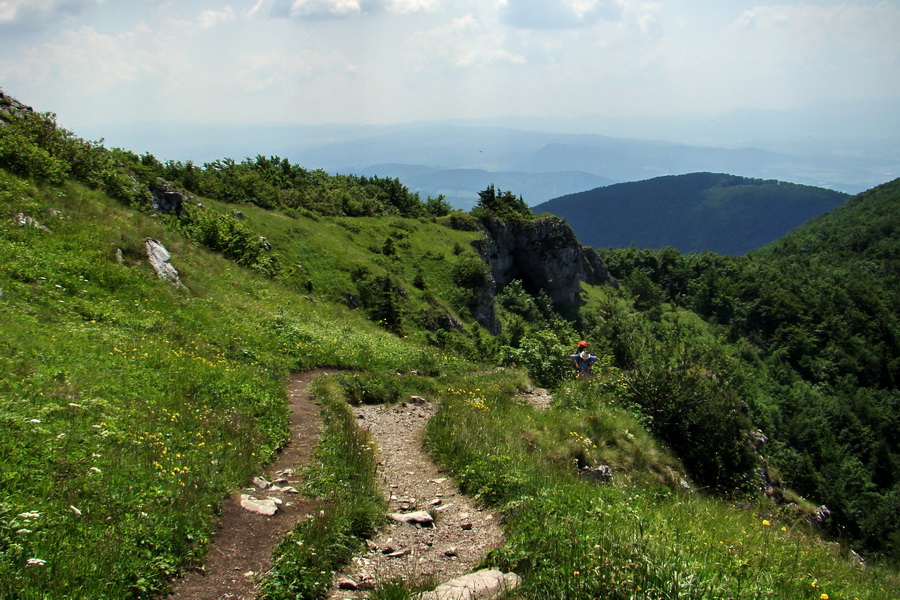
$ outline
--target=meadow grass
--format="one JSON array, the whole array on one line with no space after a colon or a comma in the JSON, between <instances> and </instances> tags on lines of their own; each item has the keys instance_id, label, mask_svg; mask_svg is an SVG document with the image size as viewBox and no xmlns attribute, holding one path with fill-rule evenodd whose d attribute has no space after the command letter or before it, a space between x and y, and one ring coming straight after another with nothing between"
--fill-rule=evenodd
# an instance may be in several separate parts
<instances>
[{"instance_id":1,"label":"meadow grass","mask_svg":"<svg viewBox=\"0 0 900 600\"><path fill-rule=\"evenodd\" d=\"M488 563L523 575L523 584L516 597L585 599L594 598L808 598L889 599L899 597L900 587L896 575L876 567L862 569L840 551L839 546L823 542L806 524L786 519L766 504L741 509L699 492L680 489L677 480L678 463L665 453L626 411L598 403L591 409L555 409L539 412L523 406L503 390L503 383L482 381L446 389L440 413L429 422L426 438L433 453L459 480L463 489L503 511L508 541L488 558ZM613 484L590 483L577 477L574 462L596 462L602 459L614 468Z\"/></svg>"}]
</instances>

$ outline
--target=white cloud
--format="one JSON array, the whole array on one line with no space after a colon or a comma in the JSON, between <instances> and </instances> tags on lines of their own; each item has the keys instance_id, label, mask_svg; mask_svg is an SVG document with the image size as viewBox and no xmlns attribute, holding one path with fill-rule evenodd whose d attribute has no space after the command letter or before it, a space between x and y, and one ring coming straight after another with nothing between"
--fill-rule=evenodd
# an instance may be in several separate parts
<instances>
[{"instance_id":1,"label":"white cloud","mask_svg":"<svg viewBox=\"0 0 900 600\"><path fill-rule=\"evenodd\" d=\"M587 26L602 20L619 20L623 12L623 0L548 0L537 2L533 0L507 0L502 12L504 22L518 28L529 29L562 29Z\"/></svg>"},{"instance_id":2,"label":"white cloud","mask_svg":"<svg viewBox=\"0 0 900 600\"><path fill-rule=\"evenodd\" d=\"M234 10L229 6L225 6L221 11L207 10L202 12L199 17L197 23L200 28L212 28L216 26L236 21L236 16Z\"/></svg>"},{"instance_id":3,"label":"white cloud","mask_svg":"<svg viewBox=\"0 0 900 600\"><path fill-rule=\"evenodd\" d=\"M255 5L247 12L251 17L274 18L321 18L350 17L365 14L376 14L385 12L396 14L409 14L438 11L443 5L442 0L257 0Z\"/></svg>"},{"instance_id":4,"label":"white cloud","mask_svg":"<svg viewBox=\"0 0 900 600\"><path fill-rule=\"evenodd\" d=\"M386 0L385 7L387 11L400 14L406 14L420 12L432 12L438 10L441 6L441 0Z\"/></svg>"},{"instance_id":5,"label":"white cloud","mask_svg":"<svg viewBox=\"0 0 900 600\"><path fill-rule=\"evenodd\" d=\"M65 30L58 33L54 41L33 47L14 61L0 60L0 70L13 78L19 78L34 83L52 83L75 86L81 83L96 88L103 88L120 81L135 81L142 71L157 72L162 66L156 56L152 61L143 48L145 44L151 43L152 33L148 30L141 28L131 32L114 36L105 35L90 27L84 27L78 30Z\"/></svg>"},{"instance_id":6,"label":"white cloud","mask_svg":"<svg viewBox=\"0 0 900 600\"><path fill-rule=\"evenodd\" d=\"M103 0L0 0L0 24L49 20L66 15L76 15L103 2Z\"/></svg>"},{"instance_id":7,"label":"white cloud","mask_svg":"<svg viewBox=\"0 0 900 600\"><path fill-rule=\"evenodd\" d=\"M291 10L291 16L333 16L337 17L357 15L363 11L359 0L295 0L292 5Z\"/></svg>"},{"instance_id":8,"label":"white cloud","mask_svg":"<svg viewBox=\"0 0 900 600\"><path fill-rule=\"evenodd\" d=\"M434 60L441 62L446 66L457 67L481 66L496 63L520 65L526 62L525 56L507 49L505 35L497 29L486 25L470 13L449 22L414 35L410 38L409 45L417 56L427 64Z\"/></svg>"},{"instance_id":9,"label":"white cloud","mask_svg":"<svg viewBox=\"0 0 900 600\"><path fill-rule=\"evenodd\" d=\"M363 3L370 4L362 0L258 0L248 13L250 16L268 18L309 17L345 17L359 15L364 11Z\"/></svg>"}]
</instances>

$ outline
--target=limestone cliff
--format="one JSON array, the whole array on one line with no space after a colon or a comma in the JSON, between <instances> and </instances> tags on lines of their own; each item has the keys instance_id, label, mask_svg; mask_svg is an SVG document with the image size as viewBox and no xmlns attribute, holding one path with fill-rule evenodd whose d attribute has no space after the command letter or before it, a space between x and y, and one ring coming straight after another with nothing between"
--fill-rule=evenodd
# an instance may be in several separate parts
<instances>
[{"instance_id":1,"label":"limestone cliff","mask_svg":"<svg viewBox=\"0 0 900 600\"><path fill-rule=\"evenodd\" d=\"M564 310L575 308L581 304L581 284L614 283L605 264L594 249L581 246L571 228L563 219L551 216L534 220L510 221L482 219L485 236L475 243L476 250L490 267L490 276L482 289L474 313L475 318L493 334L500 333L500 325L495 314L493 297L497 289L516 279L521 280L526 289L534 294L543 290L557 307Z\"/></svg>"}]
</instances>

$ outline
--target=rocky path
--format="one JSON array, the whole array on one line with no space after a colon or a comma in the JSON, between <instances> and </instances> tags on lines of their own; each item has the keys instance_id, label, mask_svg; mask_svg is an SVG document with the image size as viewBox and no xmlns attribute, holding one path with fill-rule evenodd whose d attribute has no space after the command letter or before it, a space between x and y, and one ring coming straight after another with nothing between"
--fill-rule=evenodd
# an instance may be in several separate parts
<instances>
[{"instance_id":1,"label":"rocky path","mask_svg":"<svg viewBox=\"0 0 900 600\"><path fill-rule=\"evenodd\" d=\"M473 571L491 549L500 545L503 539L498 517L490 511L482 509L471 499L459 493L454 481L438 470L422 447L422 432L427 421L435 412L437 407L420 398L392 406L363 406L356 409L359 425L372 433L379 450L378 470L389 498L393 521L369 542L369 552L355 558L347 569L337 575L330 598L336 600L363 598L375 583L399 579L411 580L422 579L433 582L432 587Z\"/></svg>"}]
</instances>

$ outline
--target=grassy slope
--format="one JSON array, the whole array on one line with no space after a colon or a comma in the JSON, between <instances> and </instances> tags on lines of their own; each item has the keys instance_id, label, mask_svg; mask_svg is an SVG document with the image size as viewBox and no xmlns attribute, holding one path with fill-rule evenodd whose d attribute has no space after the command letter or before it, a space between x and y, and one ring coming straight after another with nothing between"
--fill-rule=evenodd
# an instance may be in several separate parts
<instances>
[{"instance_id":1,"label":"grassy slope","mask_svg":"<svg viewBox=\"0 0 900 600\"><path fill-rule=\"evenodd\" d=\"M285 433L284 378L289 369L326 365L359 369L403 371L435 364L437 357L411 340L404 341L371 324L363 315L312 292L308 301L289 288L256 275L203 250L161 226L158 220L125 208L96 192L74 185L62 190L34 190L4 201L3 214L23 212L45 224L52 232L18 227L7 217L0 226L0 281L3 325L0 329L0 418L3 424L0 515L0 598L24 589L38 597L121 597L164 589L166 579L210 534L209 520L224 491L244 480L281 442ZM160 280L139 257L145 236L163 241L186 287L177 288ZM313 235L335 251L335 262L353 248L362 262L364 251L336 240L324 225ZM317 274L323 288L345 286L336 271ZM327 251L314 248L309 254L328 261ZM126 263L116 262L116 248L122 248ZM46 560L46 565L26 566L28 559ZM267 215L267 222L282 220L276 215Z\"/></svg>"},{"instance_id":2,"label":"grassy slope","mask_svg":"<svg viewBox=\"0 0 900 600\"><path fill-rule=\"evenodd\" d=\"M529 597L675 597L680 592L691 597L821 597L893 598L898 585L880 571L859 572L829 546L808 543L804 531L767 525L751 511L734 511L714 500L674 493L665 486L679 467L628 414L603 402L603 388L563 390L561 398L582 398L547 414L534 414L511 399L523 376L514 371L471 376L475 366L420 344L424 334L407 314L408 338L392 336L335 300L351 288L352 264L399 274L414 302L425 298L408 282L421 264L434 296L453 295L448 273L454 246L473 237L425 223L390 219L294 219L243 206L247 223L267 236L289 264L302 264L281 282L273 282L200 249L144 214L126 209L100 194L72 185L62 191L33 189L1 196L4 216L23 211L50 227L52 233L0 222L0 308L6 317L0 329L0 420L4 432L0 445L0 598L149 598L165 590L167 578L203 549L221 495L251 474L284 439L284 381L287 370L327 364L396 377L392 373L415 370L442 374L414 383L447 405L429 433L432 449L470 491L502 507L510 522L511 542L491 560L524 573ZM612 487L599 488L572 481L571 459L591 453L625 472ZM170 251L186 288L177 288L159 280L139 258L144 237L160 239ZM410 247L399 246L396 260L370 251L405 230ZM590 411L565 406L584 405L583 397L595 398ZM115 262L116 247L124 249L125 265Z\"/></svg>"}]
</instances>

